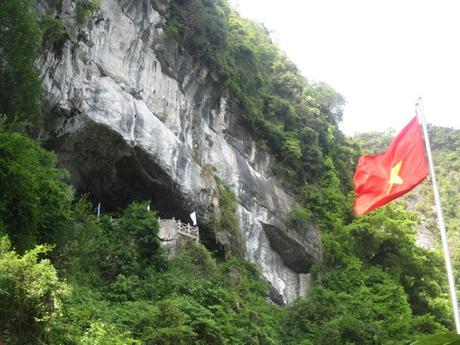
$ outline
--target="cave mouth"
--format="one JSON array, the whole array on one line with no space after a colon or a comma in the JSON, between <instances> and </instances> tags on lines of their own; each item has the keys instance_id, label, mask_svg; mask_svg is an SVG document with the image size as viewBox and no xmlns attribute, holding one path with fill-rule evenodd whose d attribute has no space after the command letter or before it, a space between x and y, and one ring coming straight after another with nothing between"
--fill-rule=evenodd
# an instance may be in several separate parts
<instances>
[{"instance_id":1,"label":"cave mouth","mask_svg":"<svg viewBox=\"0 0 460 345\"><path fill-rule=\"evenodd\" d=\"M139 147L130 145L121 135L103 125L92 123L80 128L78 132L66 135L46 142L45 147L54 150L59 158L59 165L70 171L70 181L75 189L75 195L80 196L86 194L94 205L101 204L101 212L118 212L134 201L148 201L152 210L156 211L159 217L165 219L176 218L185 223L191 223L190 215L196 208L183 194L179 185L173 181L166 171L156 163L154 158ZM210 228L203 211L197 210L197 215L200 232L200 242L218 257L224 257L225 253L222 245L217 242L215 234Z\"/></svg>"}]
</instances>

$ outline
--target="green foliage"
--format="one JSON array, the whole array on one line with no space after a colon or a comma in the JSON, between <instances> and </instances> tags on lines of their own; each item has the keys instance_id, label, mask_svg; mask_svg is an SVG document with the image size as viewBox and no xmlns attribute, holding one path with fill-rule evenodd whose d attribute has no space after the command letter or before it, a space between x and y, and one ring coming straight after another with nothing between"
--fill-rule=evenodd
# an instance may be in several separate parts
<instances>
[{"instance_id":1,"label":"green foliage","mask_svg":"<svg viewBox=\"0 0 460 345\"><path fill-rule=\"evenodd\" d=\"M316 281L306 297L283 309L267 303L269 287L255 266L242 259L243 253L237 251L243 243L236 214L236 198L231 189L215 178L220 203L213 222L217 234L228 234L232 252L224 262L218 262L204 246L189 241L173 258L166 259L157 237L159 226L155 212L147 211L147 203L133 203L117 215L105 215L98 220L91 204L84 198L76 201L70 209L66 192L66 226L49 239L57 244L52 257L60 273L70 283L72 294L59 305L50 309L36 309L33 303L43 303L23 297L23 309L50 313L35 319L37 327L28 319L19 325L27 328L26 339L32 339L31 331L53 344L250 344L258 345L293 344L407 344L420 336L446 330L442 325L450 326L445 286L439 283L442 279L439 253L424 250L415 245L416 217L396 202L347 225L342 217L346 214L346 199L340 191L340 182L331 159L326 159L329 171L319 186L306 186L301 197L314 203L314 207L293 209L289 218L294 228L311 223L311 209L322 215L324 260L316 266ZM58 191L68 190L60 179L64 174L54 166L54 157L36 146L33 142L17 134L1 133L4 163L1 171L13 171L20 176L17 183L6 183L1 191L5 195L16 195L23 181L47 181L46 186L57 183ZM45 296L61 302L63 294L50 261L39 261L48 268L46 282L55 288ZM52 205L51 191L29 187L21 200L45 200L39 205ZM10 229L10 219L27 223L29 216L21 221L21 213L8 217L2 215L0 228ZM5 248L4 267L14 267L20 257ZM46 206L50 219L62 219L62 209ZM8 289L11 285L0 267L0 283L8 282L0 291L21 291ZM14 330L9 325L3 336L14 344ZM0 304L10 305L11 293L0 297ZM33 284L24 288L24 296L35 290ZM15 209L10 206L3 206L4 215ZM207 174L212 176L214 168L206 167ZM23 265L16 272L27 272ZM32 261L38 262L35 253ZM39 276L34 283L42 281Z\"/></svg>"},{"instance_id":2,"label":"green foliage","mask_svg":"<svg viewBox=\"0 0 460 345\"><path fill-rule=\"evenodd\" d=\"M126 334L120 333L118 331L114 326L105 324L100 322L95 321L92 322L88 331L78 340L78 344L85 345L139 345L142 343L130 337Z\"/></svg>"},{"instance_id":3,"label":"green foliage","mask_svg":"<svg viewBox=\"0 0 460 345\"><path fill-rule=\"evenodd\" d=\"M431 336L425 337L412 343L411 345L459 345L460 343L460 335L456 334L446 333L447 334L442 334Z\"/></svg>"},{"instance_id":4,"label":"green foliage","mask_svg":"<svg viewBox=\"0 0 460 345\"><path fill-rule=\"evenodd\" d=\"M45 15L41 18L40 25L43 32L43 36L44 40L53 43L61 41L64 37L66 33L65 27L63 21L53 16L49 15Z\"/></svg>"},{"instance_id":5,"label":"green foliage","mask_svg":"<svg viewBox=\"0 0 460 345\"><path fill-rule=\"evenodd\" d=\"M245 253L245 247L237 215L237 203L235 194L230 187L222 185L219 179L216 176L215 179L219 200L218 208L214 210L211 222L210 227L222 243L224 243L226 255L232 256L233 255L243 257Z\"/></svg>"},{"instance_id":6,"label":"green foliage","mask_svg":"<svg viewBox=\"0 0 460 345\"><path fill-rule=\"evenodd\" d=\"M393 204L377 211L368 216L361 217L356 221L348 226L347 230L353 235L353 251L363 262L383 269L402 285L405 291L414 314L420 315L431 314L441 323L447 326L451 326L449 307L445 288L443 262L440 253L423 249L416 245L416 231L417 219L414 213L405 211L403 205Z\"/></svg>"},{"instance_id":7,"label":"green foliage","mask_svg":"<svg viewBox=\"0 0 460 345\"><path fill-rule=\"evenodd\" d=\"M129 289L138 291L129 298L121 298L119 286L108 282L103 269L87 273L87 267L75 265L66 270L66 275L73 285L73 294L64 307L62 316L52 324L50 337L53 343L71 344L77 341L89 341L93 337L100 337L100 343L122 341L127 343L182 344L278 344L280 313L279 308L266 303L267 284L262 280L254 266L240 259L234 258L219 264L204 247L191 241L161 270L156 269L151 263L146 263L142 275L133 270L124 271L123 282L135 280L136 284ZM94 224L88 223L88 216L80 217L87 219L78 227L90 227L84 238L95 245L105 238L104 246L112 248L114 239L107 231L94 236L103 236L96 241L89 239L93 234ZM98 266L101 259L95 251L87 260L94 266ZM82 201L78 207L80 214L90 211L86 202ZM64 249L62 257L69 257L71 253ZM133 266L130 259L125 256L124 263ZM81 279L82 275L90 275L92 279ZM86 245L78 240L84 251ZM118 274L114 281L120 280ZM86 251L81 256L88 256Z\"/></svg>"},{"instance_id":8,"label":"green foliage","mask_svg":"<svg viewBox=\"0 0 460 345\"><path fill-rule=\"evenodd\" d=\"M413 213L405 211L403 205L396 203L387 206L323 236L324 262L317 268L320 277L305 299L300 299L286 313L286 323L291 326L288 338L293 345L306 338L317 344L407 344L422 334L431 334L452 326L442 267L442 258L438 253L420 248L415 244L417 219Z\"/></svg>"},{"instance_id":9,"label":"green foliage","mask_svg":"<svg viewBox=\"0 0 460 345\"><path fill-rule=\"evenodd\" d=\"M40 256L50 251L51 247L40 245L20 256L11 249L7 236L1 236L0 241L0 338L10 344L37 344L47 338L47 326L57 317L63 298L67 295L69 290L67 285L59 280L56 271L48 259L39 259Z\"/></svg>"},{"instance_id":10,"label":"green foliage","mask_svg":"<svg viewBox=\"0 0 460 345\"><path fill-rule=\"evenodd\" d=\"M76 19L78 24L81 25L86 25L88 22L88 17L100 7L100 0L78 0L77 4L76 5Z\"/></svg>"},{"instance_id":11,"label":"green foliage","mask_svg":"<svg viewBox=\"0 0 460 345\"><path fill-rule=\"evenodd\" d=\"M307 209L303 208L293 208L290 212L287 222L292 226L295 227L308 225L309 221L311 220L312 216L311 212Z\"/></svg>"},{"instance_id":12,"label":"green foliage","mask_svg":"<svg viewBox=\"0 0 460 345\"><path fill-rule=\"evenodd\" d=\"M105 217L99 221L91 210L88 200L82 199L75 204L74 211L74 227L70 232L65 234L66 238L63 250L63 255L68 258L63 264L65 270L79 282L100 288L105 293L107 298L114 300L132 300L142 296L141 280L149 274L149 269L162 270L167 266L158 237L159 224L155 213L147 210L147 203L133 203L126 209L116 221L111 221L109 217Z\"/></svg>"},{"instance_id":13,"label":"green foliage","mask_svg":"<svg viewBox=\"0 0 460 345\"><path fill-rule=\"evenodd\" d=\"M286 138L283 144L283 150L286 154L287 159L291 159L295 161L300 159L302 157L302 153L299 140L296 138L291 136Z\"/></svg>"},{"instance_id":14,"label":"green foliage","mask_svg":"<svg viewBox=\"0 0 460 345\"><path fill-rule=\"evenodd\" d=\"M40 87L39 73L33 64L36 57L37 50L41 43L41 34L35 14L30 9L33 0L0 0L0 52L0 113L7 115L6 123L10 129L31 131L33 126L37 121L40 111L39 103Z\"/></svg>"},{"instance_id":15,"label":"green foliage","mask_svg":"<svg viewBox=\"0 0 460 345\"><path fill-rule=\"evenodd\" d=\"M460 131L452 129L430 126L429 131L433 152L433 156L441 198L444 216L449 239L449 247L451 255L457 287L459 287L460 279L460 246L459 242L460 236L460 175L459 171L460 165ZM430 188L427 186L419 192L421 201L418 210L424 214L426 227L434 233L438 233L435 213L431 206L434 202Z\"/></svg>"},{"instance_id":16,"label":"green foliage","mask_svg":"<svg viewBox=\"0 0 460 345\"><path fill-rule=\"evenodd\" d=\"M60 6L62 4L62 0L45 0L48 5L51 6Z\"/></svg>"},{"instance_id":17,"label":"green foliage","mask_svg":"<svg viewBox=\"0 0 460 345\"><path fill-rule=\"evenodd\" d=\"M331 158L325 158L324 163L328 170L322 178L315 184L306 185L299 191L299 198L302 203L307 206L310 211L314 216L314 218L323 230L328 231L332 231L340 229L347 220L351 220L351 207L341 188L341 183L337 172L334 168L334 165Z\"/></svg>"},{"instance_id":18,"label":"green foliage","mask_svg":"<svg viewBox=\"0 0 460 345\"><path fill-rule=\"evenodd\" d=\"M315 265L313 286L306 296L283 309L267 302L269 288L256 267L244 260L244 244L237 216L237 204L234 192L215 178L219 203L210 225L221 242L228 246L226 260L217 260L201 245L189 241L173 258L166 259L157 237L159 229L156 213L147 211L147 203L133 203L120 213L97 218L91 204L84 197L70 205L70 188L64 183L66 174L56 167L55 157L20 135L0 131L0 233L7 233L19 252L32 248L35 243L49 242L56 245L52 254L47 246L39 246L20 257L3 238L0 243L0 337L9 343L92 344L246 344L263 345L399 344L407 344L423 335L445 331L445 327L452 327L439 251L423 249L415 245L417 217L397 202L356 220L351 213L351 178L356 159L369 142L378 143L373 135L347 140L338 129L344 99L326 84L306 82L297 69L271 41L265 29L238 16L224 0L174 0L171 6L165 33L180 42L195 59L207 67L217 84L216 93L230 95L230 106L240 108L246 128L277 157L273 169L296 194L300 207L293 209L288 219L295 230L316 222L322 230L322 260ZM0 120L1 130L38 116L39 82L32 62L41 39L36 17L29 11L30 2L26 0L0 0L0 51L0 113L6 114L6 120ZM459 238L457 175L459 169L457 133L431 127L438 137L433 142L443 167L438 170L444 191L449 199L446 210L452 244ZM62 21L45 15L40 21L46 40L58 42L66 32ZM98 1L80 0L76 2L76 19L83 26L99 5ZM39 260L47 253L60 274L73 287L67 299L62 298L70 291L58 278L50 260ZM417 202L424 222L433 214L425 204ZM206 165L201 173L211 181L216 168ZM454 246L454 264L459 267L460 246ZM59 0L49 0L53 6L59 5ZM423 187L417 195L427 196Z\"/></svg>"},{"instance_id":19,"label":"green foliage","mask_svg":"<svg viewBox=\"0 0 460 345\"><path fill-rule=\"evenodd\" d=\"M162 255L162 251L158 237L159 225L156 213L147 210L148 203L132 203L129 207L124 210L119 220L110 227L110 232L120 244L130 242L128 248L121 248L120 252L114 255L118 257L122 257L125 251L129 252L130 257L125 259L134 259L140 266L140 274L142 271L142 267L153 264L158 269L163 268L164 262ZM137 272L131 268L131 272Z\"/></svg>"},{"instance_id":20,"label":"green foliage","mask_svg":"<svg viewBox=\"0 0 460 345\"><path fill-rule=\"evenodd\" d=\"M14 246L21 252L32 247L35 243L54 242L57 236L66 226L69 219L70 189L64 181L67 175L65 171L57 168L55 155L39 147L35 142L16 133L0 132L0 219Z\"/></svg>"},{"instance_id":21,"label":"green foliage","mask_svg":"<svg viewBox=\"0 0 460 345\"><path fill-rule=\"evenodd\" d=\"M406 344L423 334L429 334L445 330L440 322L449 325L445 307L438 310L437 299L443 306L442 287L437 286L439 257L415 246L414 227L416 223L413 214L404 212L400 206L393 204L327 235L323 244L327 256L321 269L320 278L306 296L284 310L266 303L268 287L254 266L234 256L219 264L204 247L191 241L165 266L156 266L156 260L141 261L135 254L143 251L133 245L137 238L145 238L149 222L145 204L133 204L114 225L107 219L97 220L87 202L79 201L74 211L78 232L62 252L62 257L77 258L65 271L73 286L74 295L64 309L62 318L54 322L52 336L65 344L93 332L94 324L110 331L106 335L124 337L125 341L160 344L335 344ZM297 210L292 213L301 221L306 211ZM109 257L109 262L100 263Z\"/></svg>"},{"instance_id":22,"label":"green foliage","mask_svg":"<svg viewBox=\"0 0 460 345\"><path fill-rule=\"evenodd\" d=\"M367 269L357 266L344 272L336 270L332 271L322 280L321 285L310 290L306 299L297 301L287 313L287 324L292 324L294 332L289 332L293 339L292 344L297 343L296 339L308 337L316 344L389 344L402 343L407 340L411 321L410 307L406 300L404 292L395 282L382 271L375 269ZM345 281L351 282L349 286L337 285Z\"/></svg>"},{"instance_id":23,"label":"green foliage","mask_svg":"<svg viewBox=\"0 0 460 345\"><path fill-rule=\"evenodd\" d=\"M167 120L168 114L167 112L158 112L160 113L156 113L155 115L163 124Z\"/></svg>"}]
</instances>

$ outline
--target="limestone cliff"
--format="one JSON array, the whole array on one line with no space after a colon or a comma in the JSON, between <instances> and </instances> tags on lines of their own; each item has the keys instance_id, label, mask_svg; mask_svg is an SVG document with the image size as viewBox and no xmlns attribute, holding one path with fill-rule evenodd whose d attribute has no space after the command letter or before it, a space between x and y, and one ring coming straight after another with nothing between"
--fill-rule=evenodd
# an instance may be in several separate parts
<instances>
[{"instance_id":1,"label":"limestone cliff","mask_svg":"<svg viewBox=\"0 0 460 345\"><path fill-rule=\"evenodd\" d=\"M66 37L60 42L44 47L37 63L43 78L43 107L45 119L40 140L58 153L63 166L70 170L72 182L78 192L91 192L106 208L113 209L135 200L150 200L162 217L188 218L188 213L196 210L200 227L207 229L211 206L219 204L213 174L236 192L238 203L238 217L245 241L247 258L261 266L265 278L271 283L281 303L289 303L302 294L309 285L309 271L312 264L319 256L319 230L313 224L307 229L289 229L285 223L288 212L297 205L292 195L281 187L271 170L275 160L270 154L258 148L253 137L240 124L241 114L220 91L217 82L207 70L193 60L181 46L166 37L164 28L168 12L168 0L102 0L100 7L84 26L76 25L75 2L64 0L61 8L53 13L65 23Z\"/></svg>"}]
</instances>

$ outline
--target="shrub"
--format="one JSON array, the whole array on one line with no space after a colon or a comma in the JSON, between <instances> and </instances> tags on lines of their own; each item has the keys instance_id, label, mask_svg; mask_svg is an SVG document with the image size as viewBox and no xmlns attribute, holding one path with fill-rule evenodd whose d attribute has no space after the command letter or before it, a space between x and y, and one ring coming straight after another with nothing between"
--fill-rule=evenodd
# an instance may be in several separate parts
<instances>
[{"instance_id":1,"label":"shrub","mask_svg":"<svg viewBox=\"0 0 460 345\"><path fill-rule=\"evenodd\" d=\"M81 25L86 25L88 22L88 17L100 7L100 0L78 0L76 7L76 19L78 24Z\"/></svg>"},{"instance_id":2,"label":"shrub","mask_svg":"<svg viewBox=\"0 0 460 345\"><path fill-rule=\"evenodd\" d=\"M244 257L245 249L244 240L239 225L239 221L237 215L237 202L235 194L230 187L222 185L219 178L215 177L219 201L218 208L213 210L213 213L210 226L212 230L224 245L225 252L226 256L230 256L235 255L240 257Z\"/></svg>"},{"instance_id":3,"label":"shrub","mask_svg":"<svg viewBox=\"0 0 460 345\"><path fill-rule=\"evenodd\" d=\"M46 15L41 18L40 24L44 33L43 39L51 43L57 42L63 39L66 33L65 27L63 21L53 16L49 15Z\"/></svg>"}]
</instances>

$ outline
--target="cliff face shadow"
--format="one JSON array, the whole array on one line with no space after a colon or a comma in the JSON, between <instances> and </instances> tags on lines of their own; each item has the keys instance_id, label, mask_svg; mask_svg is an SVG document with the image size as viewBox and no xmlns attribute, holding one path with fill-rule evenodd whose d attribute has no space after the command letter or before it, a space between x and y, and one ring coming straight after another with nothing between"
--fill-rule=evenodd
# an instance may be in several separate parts
<instances>
[{"instance_id":1,"label":"cliff face shadow","mask_svg":"<svg viewBox=\"0 0 460 345\"><path fill-rule=\"evenodd\" d=\"M129 145L119 134L102 125L93 124L81 127L77 132L46 141L46 147L55 151L59 158L59 164L71 172L70 179L77 195L88 193L93 201L101 203L104 211L114 211L126 207L131 201L150 201L152 209L156 209L162 217L188 217L188 210L185 199L181 194L180 189L154 160L138 147Z\"/></svg>"}]
</instances>

